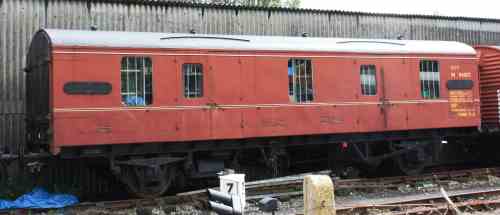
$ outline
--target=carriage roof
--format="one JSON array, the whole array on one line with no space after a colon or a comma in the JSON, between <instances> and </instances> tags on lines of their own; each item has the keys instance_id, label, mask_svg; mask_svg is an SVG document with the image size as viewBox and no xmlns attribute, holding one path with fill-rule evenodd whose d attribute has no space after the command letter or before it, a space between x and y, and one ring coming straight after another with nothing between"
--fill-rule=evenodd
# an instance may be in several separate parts
<instances>
[{"instance_id":1,"label":"carriage roof","mask_svg":"<svg viewBox=\"0 0 500 215\"><path fill-rule=\"evenodd\" d=\"M475 55L475 50L470 46L461 42L445 41L403 40L371 39L333 38L305 37L270 36L229 35L211 34L154 33L148 32L91 31L75 30L43 29L38 32L44 33L49 37L52 45L59 46L94 47L131 48L188 49L224 50L245 51L288 51L311 52L334 52L388 54L442 54Z\"/></svg>"}]
</instances>

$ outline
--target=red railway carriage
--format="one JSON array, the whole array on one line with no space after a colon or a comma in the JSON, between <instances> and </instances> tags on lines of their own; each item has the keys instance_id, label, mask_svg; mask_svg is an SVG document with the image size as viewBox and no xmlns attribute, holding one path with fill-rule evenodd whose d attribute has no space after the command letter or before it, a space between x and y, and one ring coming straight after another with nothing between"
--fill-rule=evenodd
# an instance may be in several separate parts
<instances>
[{"instance_id":1,"label":"red railway carriage","mask_svg":"<svg viewBox=\"0 0 500 215\"><path fill-rule=\"evenodd\" d=\"M478 52L478 56L480 56L480 64L479 62L480 70L479 72L480 78L481 106L482 115L482 126L487 129L492 130L498 130L500 127L500 108L499 110L500 102L500 48L497 46L479 46L475 48Z\"/></svg>"},{"instance_id":2,"label":"red railway carriage","mask_svg":"<svg viewBox=\"0 0 500 215\"><path fill-rule=\"evenodd\" d=\"M270 147L263 155L278 156L286 155L289 146L344 143L364 143L365 150L379 140L391 146L361 151L357 144L352 151L361 161L376 163L393 155L408 161L402 154L423 154L426 150L415 147L429 140L435 142L476 130L480 126L479 93L476 51L470 46L456 42L293 37L242 36L156 33L55 30L40 30L34 37L27 59L27 104L29 139L32 147L50 150L51 154L72 157L103 155L121 168L112 170L122 178L127 178L124 169L145 168L143 164L152 162L165 169L163 173L150 178L159 178L179 172L180 167L170 168L172 163L183 163L184 172L200 172L205 167L223 167L228 157L234 158L238 149ZM172 180L161 181L147 190L138 190L142 181L134 181L128 178L123 181L137 193L154 193L158 190L164 191ZM231 152L222 156L216 153L202 154L206 151ZM128 159L133 155L149 155L139 160Z\"/></svg>"}]
</instances>

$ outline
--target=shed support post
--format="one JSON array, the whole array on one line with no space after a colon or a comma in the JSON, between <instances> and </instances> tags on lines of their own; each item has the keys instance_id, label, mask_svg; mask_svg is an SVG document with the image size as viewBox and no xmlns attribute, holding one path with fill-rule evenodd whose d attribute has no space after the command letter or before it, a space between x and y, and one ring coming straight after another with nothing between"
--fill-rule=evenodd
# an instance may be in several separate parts
<instances>
[{"instance_id":1,"label":"shed support post","mask_svg":"<svg viewBox=\"0 0 500 215\"><path fill-rule=\"evenodd\" d=\"M321 175L309 175L304 178L303 186L304 210L304 215L336 215L335 205L334 198L334 189L332 180L329 176Z\"/></svg>"}]
</instances>

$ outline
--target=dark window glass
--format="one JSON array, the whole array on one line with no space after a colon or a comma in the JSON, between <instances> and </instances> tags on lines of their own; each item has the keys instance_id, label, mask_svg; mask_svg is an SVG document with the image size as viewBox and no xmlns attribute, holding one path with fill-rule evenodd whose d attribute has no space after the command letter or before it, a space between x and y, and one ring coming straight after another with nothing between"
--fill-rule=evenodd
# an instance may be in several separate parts
<instances>
[{"instance_id":1,"label":"dark window glass","mask_svg":"<svg viewBox=\"0 0 500 215\"><path fill-rule=\"evenodd\" d=\"M448 80L447 84L447 88L451 90L455 90L472 89L473 87L473 81L471 80Z\"/></svg>"},{"instance_id":2,"label":"dark window glass","mask_svg":"<svg viewBox=\"0 0 500 215\"><path fill-rule=\"evenodd\" d=\"M75 95L79 94L86 95L102 95L109 94L112 90L112 86L110 83L104 82L69 82L65 84L63 89L65 93Z\"/></svg>"},{"instance_id":3,"label":"dark window glass","mask_svg":"<svg viewBox=\"0 0 500 215\"><path fill-rule=\"evenodd\" d=\"M439 65L438 61L430 60L424 60L420 61L420 76L421 94L424 99L435 99L439 98L440 94L440 78Z\"/></svg>"},{"instance_id":4,"label":"dark window glass","mask_svg":"<svg viewBox=\"0 0 500 215\"><path fill-rule=\"evenodd\" d=\"M134 56L128 56L122 58L121 67L121 91L122 103L128 106L139 106L150 105L152 102L152 63L150 57Z\"/></svg>"},{"instance_id":5,"label":"dark window glass","mask_svg":"<svg viewBox=\"0 0 500 215\"><path fill-rule=\"evenodd\" d=\"M183 76L184 94L185 98L195 98L202 97L203 95L203 68L202 64L183 64L182 70Z\"/></svg>"},{"instance_id":6,"label":"dark window glass","mask_svg":"<svg viewBox=\"0 0 500 215\"><path fill-rule=\"evenodd\" d=\"M375 65L361 65L360 70L360 78L362 95L376 95L377 93L376 71L376 69Z\"/></svg>"},{"instance_id":7,"label":"dark window glass","mask_svg":"<svg viewBox=\"0 0 500 215\"><path fill-rule=\"evenodd\" d=\"M307 59L290 59L288 62L289 91L289 96L291 101L300 103L313 101L314 97L312 71L311 60Z\"/></svg>"}]
</instances>

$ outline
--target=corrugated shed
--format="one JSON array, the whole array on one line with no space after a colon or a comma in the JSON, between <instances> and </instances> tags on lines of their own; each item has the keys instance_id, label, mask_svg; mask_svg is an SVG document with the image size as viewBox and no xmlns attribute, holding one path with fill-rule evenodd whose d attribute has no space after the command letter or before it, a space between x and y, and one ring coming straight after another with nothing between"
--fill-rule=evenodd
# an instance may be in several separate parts
<instances>
[{"instance_id":1,"label":"corrugated shed","mask_svg":"<svg viewBox=\"0 0 500 215\"><path fill-rule=\"evenodd\" d=\"M200 33L245 34L258 35L281 35L298 36L305 32L312 36L371 38L396 38L401 36L405 39L455 40L473 44L484 44L491 45L500 43L500 20L475 18L363 13L355 12L275 8L243 7L220 5L191 4L187 3L157 0L0 0L0 120L0 146L7 146L15 151L17 144L22 144L24 124L23 120L25 87L23 70L29 41L36 30L45 27L51 28L86 29L93 25L104 30L167 32L187 32L192 29Z\"/></svg>"},{"instance_id":2,"label":"corrugated shed","mask_svg":"<svg viewBox=\"0 0 500 215\"><path fill-rule=\"evenodd\" d=\"M0 153L10 153L17 152L19 148L19 143L24 143L24 130L25 126L24 119L24 114L8 113L0 114L0 143L2 143L0 146Z\"/></svg>"}]
</instances>

